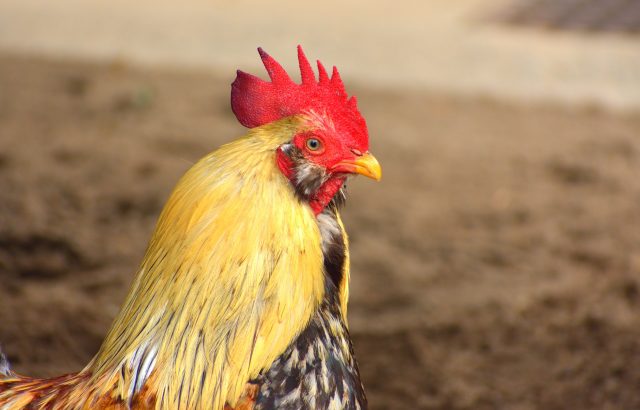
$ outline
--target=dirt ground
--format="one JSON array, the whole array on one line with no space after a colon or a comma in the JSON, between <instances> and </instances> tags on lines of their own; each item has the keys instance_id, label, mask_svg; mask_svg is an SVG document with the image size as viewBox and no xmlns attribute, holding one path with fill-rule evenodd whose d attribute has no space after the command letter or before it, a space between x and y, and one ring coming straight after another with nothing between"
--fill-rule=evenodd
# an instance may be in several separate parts
<instances>
[{"instance_id":1,"label":"dirt ground","mask_svg":"<svg viewBox=\"0 0 640 410\"><path fill-rule=\"evenodd\" d=\"M344 219L352 241L352 294L349 322L372 409L640 409L640 114L615 115L594 107L520 106L483 99L465 99L405 91L374 90L347 84L359 100L370 127L372 149L383 165L384 179L379 185L360 178L352 181ZM0 54L0 341L17 371L37 377L78 370L95 354L140 261L159 211L178 178L196 159L244 132L230 112L228 92L233 73L147 71L116 62L103 65L52 61Z\"/></svg>"}]
</instances>

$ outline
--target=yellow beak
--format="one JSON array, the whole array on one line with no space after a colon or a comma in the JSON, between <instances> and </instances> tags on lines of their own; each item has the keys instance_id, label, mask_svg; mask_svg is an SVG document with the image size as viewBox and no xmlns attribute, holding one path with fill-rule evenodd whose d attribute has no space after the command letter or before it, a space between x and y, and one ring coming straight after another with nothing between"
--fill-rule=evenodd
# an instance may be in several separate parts
<instances>
[{"instance_id":1,"label":"yellow beak","mask_svg":"<svg viewBox=\"0 0 640 410\"><path fill-rule=\"evenodd\" d=\"M377 181L380 181L382 175L381 171L381 167L378 161L371 153L368 152L352 160L341 161L335 168L339 170L362 175L373 179Z\"/></svg>"}]
</instances>

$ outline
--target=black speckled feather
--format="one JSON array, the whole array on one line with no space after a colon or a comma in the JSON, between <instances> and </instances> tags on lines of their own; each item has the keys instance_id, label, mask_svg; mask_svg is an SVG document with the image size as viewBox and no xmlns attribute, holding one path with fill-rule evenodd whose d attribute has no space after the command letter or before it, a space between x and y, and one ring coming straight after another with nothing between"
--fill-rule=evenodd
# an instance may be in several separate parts
<instances>
[{"instance_id":1,"label":"black speckled feather","mask_svg":"<svg viewBox=\"0 0 640 410\"><path fill-rule=\"evenodd\" d=\"M292 409L367 409L367 402L347 327L343 320L338 293L338 285L343 278L343 268L345 261L346 249L341 230L325 229L331 234L323 234L323 246L325 273L325 297L308 326L282 355L273 363L271 367L252 382L258 386L254 410ZM334 203L324 211L323 216L331 218L327 221L337 227L336 212Z\"/></svg>"}]
</instances>

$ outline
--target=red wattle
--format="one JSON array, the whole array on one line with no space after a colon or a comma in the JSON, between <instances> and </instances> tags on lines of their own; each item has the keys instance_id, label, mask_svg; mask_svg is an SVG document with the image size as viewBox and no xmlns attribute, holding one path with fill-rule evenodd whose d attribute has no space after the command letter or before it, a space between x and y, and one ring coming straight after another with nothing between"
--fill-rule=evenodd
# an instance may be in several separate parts
<instances>
[{"instance_id":1,"label":"red wattle","mask_svg":"<svg viewBox=\"0 0 640 410\"><path fill-rule=\"evenodd\" d=\"M338 192L344 183L346 178L342 177L333 177L323 184L319 189L316 194L309 202L312 209L316 215L320 214Z\"/></svg>"}]
</instances>

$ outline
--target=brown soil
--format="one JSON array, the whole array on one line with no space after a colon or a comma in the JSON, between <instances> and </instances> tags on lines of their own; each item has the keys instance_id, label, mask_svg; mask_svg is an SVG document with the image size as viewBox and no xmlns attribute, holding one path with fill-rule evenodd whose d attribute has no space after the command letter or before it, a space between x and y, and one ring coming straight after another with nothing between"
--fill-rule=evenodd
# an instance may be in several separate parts
<instances>
[{"instance_id":1,"label":"brown soil","mask_svg":"<svg viewBox=\"0 0 640 410\"><path fill-rule=\"evenodd\" d=\"M352 239L353 276L350 323L372 409L640 409L640 115L617 116L594 108L573 109L554 106L516 106L490 101L348 87L357 94L370 126L373 150L385 168L382 184L353 180L345 220ZM233 73L217 76L201 73L139 70L119 63L96 65L0 55L0 341L17 371L31 375L46 376L80 369L96 352L138 265L157 215L176 180L196 159L243 132L229 110L228 95Z\"/></svg>"}]
</instances>

